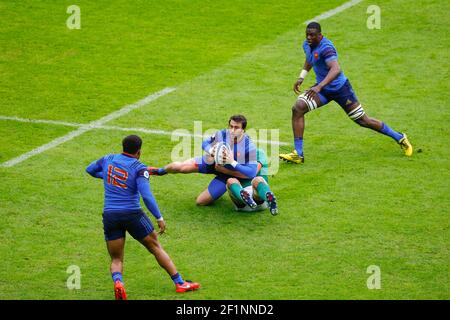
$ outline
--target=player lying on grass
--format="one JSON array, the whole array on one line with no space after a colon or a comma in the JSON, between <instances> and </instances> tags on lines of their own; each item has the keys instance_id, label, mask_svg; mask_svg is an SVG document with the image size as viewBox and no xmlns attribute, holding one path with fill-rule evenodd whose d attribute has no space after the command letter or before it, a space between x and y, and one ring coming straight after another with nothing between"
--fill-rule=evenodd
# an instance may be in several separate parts
<instances>
[{"instance_id":1,"label":"player lying on grass","mask_svg":"<svg viewBox=\"0 0 450 320\"><path fill-rule=\"evenodd\" d=\"M305 123L304 116L307 113L328 104L331 100L337 102L352 120L362 127L369 128L375 131L388 136L395 140L404 150L406 156L411 156L413 152L413 148L406 135L393 130L386 124L367 115L355 94L351 85L339 66L337 52L332 42L322 35L320 23L312 22L306 26L306 39L303 44L303 48L306 58L303 69L294 85L294 92L299 95L300 91L300 87L309 71L313 68L316 76L316 84L310 88L304 93L300 94L297 100L292 109L292 124L294 139L295 150L287 154L280 154L280 158L289 162L296 163L304 163L303 142L303 136Z\"/></svg>"},{"instance_id":2,"label":"player lying on grass","mask_svg":"<svg viewBox=\"0 0 450 320\"><path fill-rule=\"evenodd\" d=\"M228 178L227 183L227 189L231 199L234 204L237 211L259 211L268 208L272 215L278 215L278 210L276 198L270 188L268 182L268 164L267 159L263 150L257 148L258 173L256 177L252 179L238 178ZM223 167L222 172L227 173Z\"/></svg>"},{"instance_id":3,"label":"player lying on grass","mask_svg":"<svg viewBox=\"0 0 450 320\"><path fill-rule=\"evenodd\" d=\"M197 205L207 205L211 204L225 193L227 189L226 185L227 179L238 174L247 179L253 179L257 172L256 148L251 139L245 132L247 121L244 115L232 115L228 122L228 129L224 129L216 132L213 136L203 141L202 147L206 154L202 156L197 157L181 162L173 162L161 168L148 167L150 174L159 175L164 175L168 173L191 173L214 174L215 176L205 190L197 197L196 201ZM219 142L223 142L229 145L232 152L228 154L224 154L224 162L223 167L229 170L227 175L220 171L222 165L216 163L214 159L216 148Z\"/></svg>"},{"instance_id":4,"label":"player lying on grass","mask_svg":"<svg viewBox=\"0 0 450 320\"><path fill-rule=\"evenodd\" d=\"M146 206L156 219L159 227L159 234L163 234L166 226L154 197L150 189L148 168L138 160L140 158L142 141L140 137L133 135L124 138L122 142L123 148L123 154L111 154L93 162L85 170L93 177L103 179L104 189L104 199L103 220L104 234L108 251L111 257L111 264L110 269L114 284L115 298L122 301L127 298L122 277L125 239L126 231L143 245L148 251L154 255L158 263L171 276L176 288L176 292L184 292L198 289L200 285L182 278L171 259L158 241L157 235L151 222L140 206L140 194Z\"/></svg>"}]
</instances>

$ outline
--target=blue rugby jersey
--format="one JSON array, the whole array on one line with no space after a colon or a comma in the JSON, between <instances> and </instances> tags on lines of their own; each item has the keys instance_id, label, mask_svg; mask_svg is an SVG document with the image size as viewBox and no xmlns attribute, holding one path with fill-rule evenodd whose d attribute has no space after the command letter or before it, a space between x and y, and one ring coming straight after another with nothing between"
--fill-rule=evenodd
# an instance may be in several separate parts
<instances>
[{"instance_id":1,"label":"blue rugby jersey","mask_svg":"<svg viewBox=\"0 0 450 320\"><path fill-rule=\"evenodd\" d=\"M218 142L226 142L231 148L233 152L234 160L238 162L238 165L235 167L229 164L225 165L225 168L236 171L240 172L249 178L252 178L256 176L257 170L256 147L249 136L245 132L243 137L240 141L236 143L232 142L232 138L228 129L222 129L224 130L217 131L214 135L207 139L203 141L202 146L203 149L208 152L212 146L214 144Z\"/></svg>"},{"instance_id":2,"label":"blue rugby jersey","mask_svg":"<svg viewBox=\"0 0 450 320\"><path fill-rule=\"evenodd\" d=\"M303 44L303 49L305 53L307 62L313 66L314 71L316 75L316 82L319 83L326 77L330 69L326 63L333 60L337 60L338 57L336 49L331 41L325 37L323 37L319 44L315 47L311 48L306 39ZM323 88L329 91L336 91L343 86L347 79L342 71L333 81L332 81L327 85Z\"/></svg>"},{"instance_id":3,"label":"blue rugby jersey","mask_svg":"<svg viewBox=\"0 0 450 320\"><path fill-rule=\"evenodd\" d=\"M92 176L103 179L104 185L104 212L115 211L131 211L141 209L140 202L140 194L147 208L157 219L161 218L161 214L154 197L150 189L148 168L137 159L124 153L122 154L113 154L105 156L98 160L91 163L85 170Z\"/></svg>"}]
</instances>

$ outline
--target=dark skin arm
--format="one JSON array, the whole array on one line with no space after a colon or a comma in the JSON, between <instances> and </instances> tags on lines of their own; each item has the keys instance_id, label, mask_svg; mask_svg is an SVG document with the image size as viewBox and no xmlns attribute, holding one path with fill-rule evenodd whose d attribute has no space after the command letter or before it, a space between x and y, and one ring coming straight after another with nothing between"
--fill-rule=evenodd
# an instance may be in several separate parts
<instances>
[{"instance_id":1,"label":"dark skin arm","mask_svg":"<svg viewBox=\"0 0 450 320\"><path fill-rule=\"evenodd\" d=\"M333 60L328 62L327 61L327 65L330 69L327 75L323 80L323 81L318 84L315 86L310 88L306 93L306 97L309 99L313 99L322 89L324 87L334 80L340 73L341 71L339 64L337 60Z\"/></svg>"},{"instance_id":2,"label":"dark skin arm","mask_svg":"<svg viewBox=\"0 0 450 320\"><path fill-rule=\"evenodd\" d=\"M296 94L300 94L300 87L304 80L303 78L298 78L294 85L293 89ZM305 70L309 72L311 70L312 66L313 65L309 64L305 59L305 62L303 68Z\"/></svg>"}]
</instances>

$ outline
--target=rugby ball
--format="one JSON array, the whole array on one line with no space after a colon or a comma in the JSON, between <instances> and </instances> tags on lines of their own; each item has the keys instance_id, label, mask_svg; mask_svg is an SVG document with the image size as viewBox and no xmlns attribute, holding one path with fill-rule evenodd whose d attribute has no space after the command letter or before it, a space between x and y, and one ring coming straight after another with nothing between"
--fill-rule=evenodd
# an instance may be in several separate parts
<instances>
[{"instance_id":1,"label":"rugby ball","mask_svg":"<svg viewBox=\"0 0 450 320\"><path fill-rule=\"evenodd\" d=\"M215 145L215 150L214 159L216 164L222 165L226 164L224 162L224 155L226 152L230 152L231 154L231 149L227 143L223 142L218 142L216 146Z\"/></svg>"}]
</instances>

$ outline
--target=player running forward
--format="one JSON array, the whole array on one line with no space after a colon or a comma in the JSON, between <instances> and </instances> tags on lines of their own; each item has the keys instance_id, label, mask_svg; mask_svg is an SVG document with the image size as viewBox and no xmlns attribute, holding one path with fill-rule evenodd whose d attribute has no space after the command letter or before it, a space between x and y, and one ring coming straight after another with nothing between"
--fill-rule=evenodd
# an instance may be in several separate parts
<instances>
[{"instance_id":1,"label":"player running forward","mask_svg":"<svg viewBox=\"0 0 450 320\"><path fill-rule=\"evenodd\" d=\"M287 154L280 154L280 158L289 162L296 163L304 163L303 143L304 123L305 123L304 116L307 112L312 111L332 101L336 102L342 107L349 117L359 125L363 127L368 128L388 136L395 140L404 151L406 156L411 156L413 152L413 148L406 135L393 130L386 124L367 115L355 94L349 81L339 67L337 51L332 42L322 35L320 23L312 22L306 26L306 39L303 44L303 48L306 58L303 69L294 85L294 92L299 95L300 87L311 68L313 68L316 76L316 84L304 93L300 94L297 100L292 109L292 124L294 139L295 150Z\"/></svg>"},{"instance_id":2,"label":"player running forward","mask_svg":"<svg viewBox=\"0 0 450 320\"><path fill-rule=\"evenodd\" d=\"M159 242L151 221L141 208L140 203L140 194L146 206L156 219L159 227L159 234L163 234L166 226L154 197L150 189L148 168L138 160L140 158L142 141L140 137L132 135L124 138L122 142L124 153L107 155L89 165L85 170L93 177L103 179L104 187L104 201L103 220L104 232L107 248L111 258L111 264L110 269L114 283L115 296L117 300L126 300L127 298L122 277L125 239L126 231L152 253L161 267L166 270L175 284L176 292L184 292L198 289L201 285L183 279L176 269L174 264Z\"/></svg>"},{"instance_id":3,"label":"player running forward","mask_svg":"<svg viewBox=\"0 0 450 320\"><path fill-rule=\"evenodd\" d=\"M197 205L209 205L222 196L227 191L226 182L229 177L239 174L247 179L253 179L257 172L256 148L251 139L245 132L247 121L244 115L234 115L229 118L228 129L219 130L211 137L203 141L202 147L206 154L202 156L197 157L181 162L173 162L161 168L148 167L150 174L159 175L163 175L169 173L193 173L212 174L216 175L205 190L197 197L196 201ZM228 169L229 175L222 173L217 170L219 166L214 162L215 147L218 142L226 142L230 147L232 154L228 154L225 160L224 168Z\"/></svg>"},{"instance_id":4,"label":"player running forward","mask_svg":"<svg viewBox=\"0 0 450 320\"><path fill-rule=\"evenodd\" d=\"M276 198L268 184L268 164L266 156L262 149L257 149L258 173L256 177L252 179L230 178L227 181L227 189L231 199L234 204L237 211L259 211L268 208L272 215L278 215L278 210Z\"/></svg>"}]
</instances>

